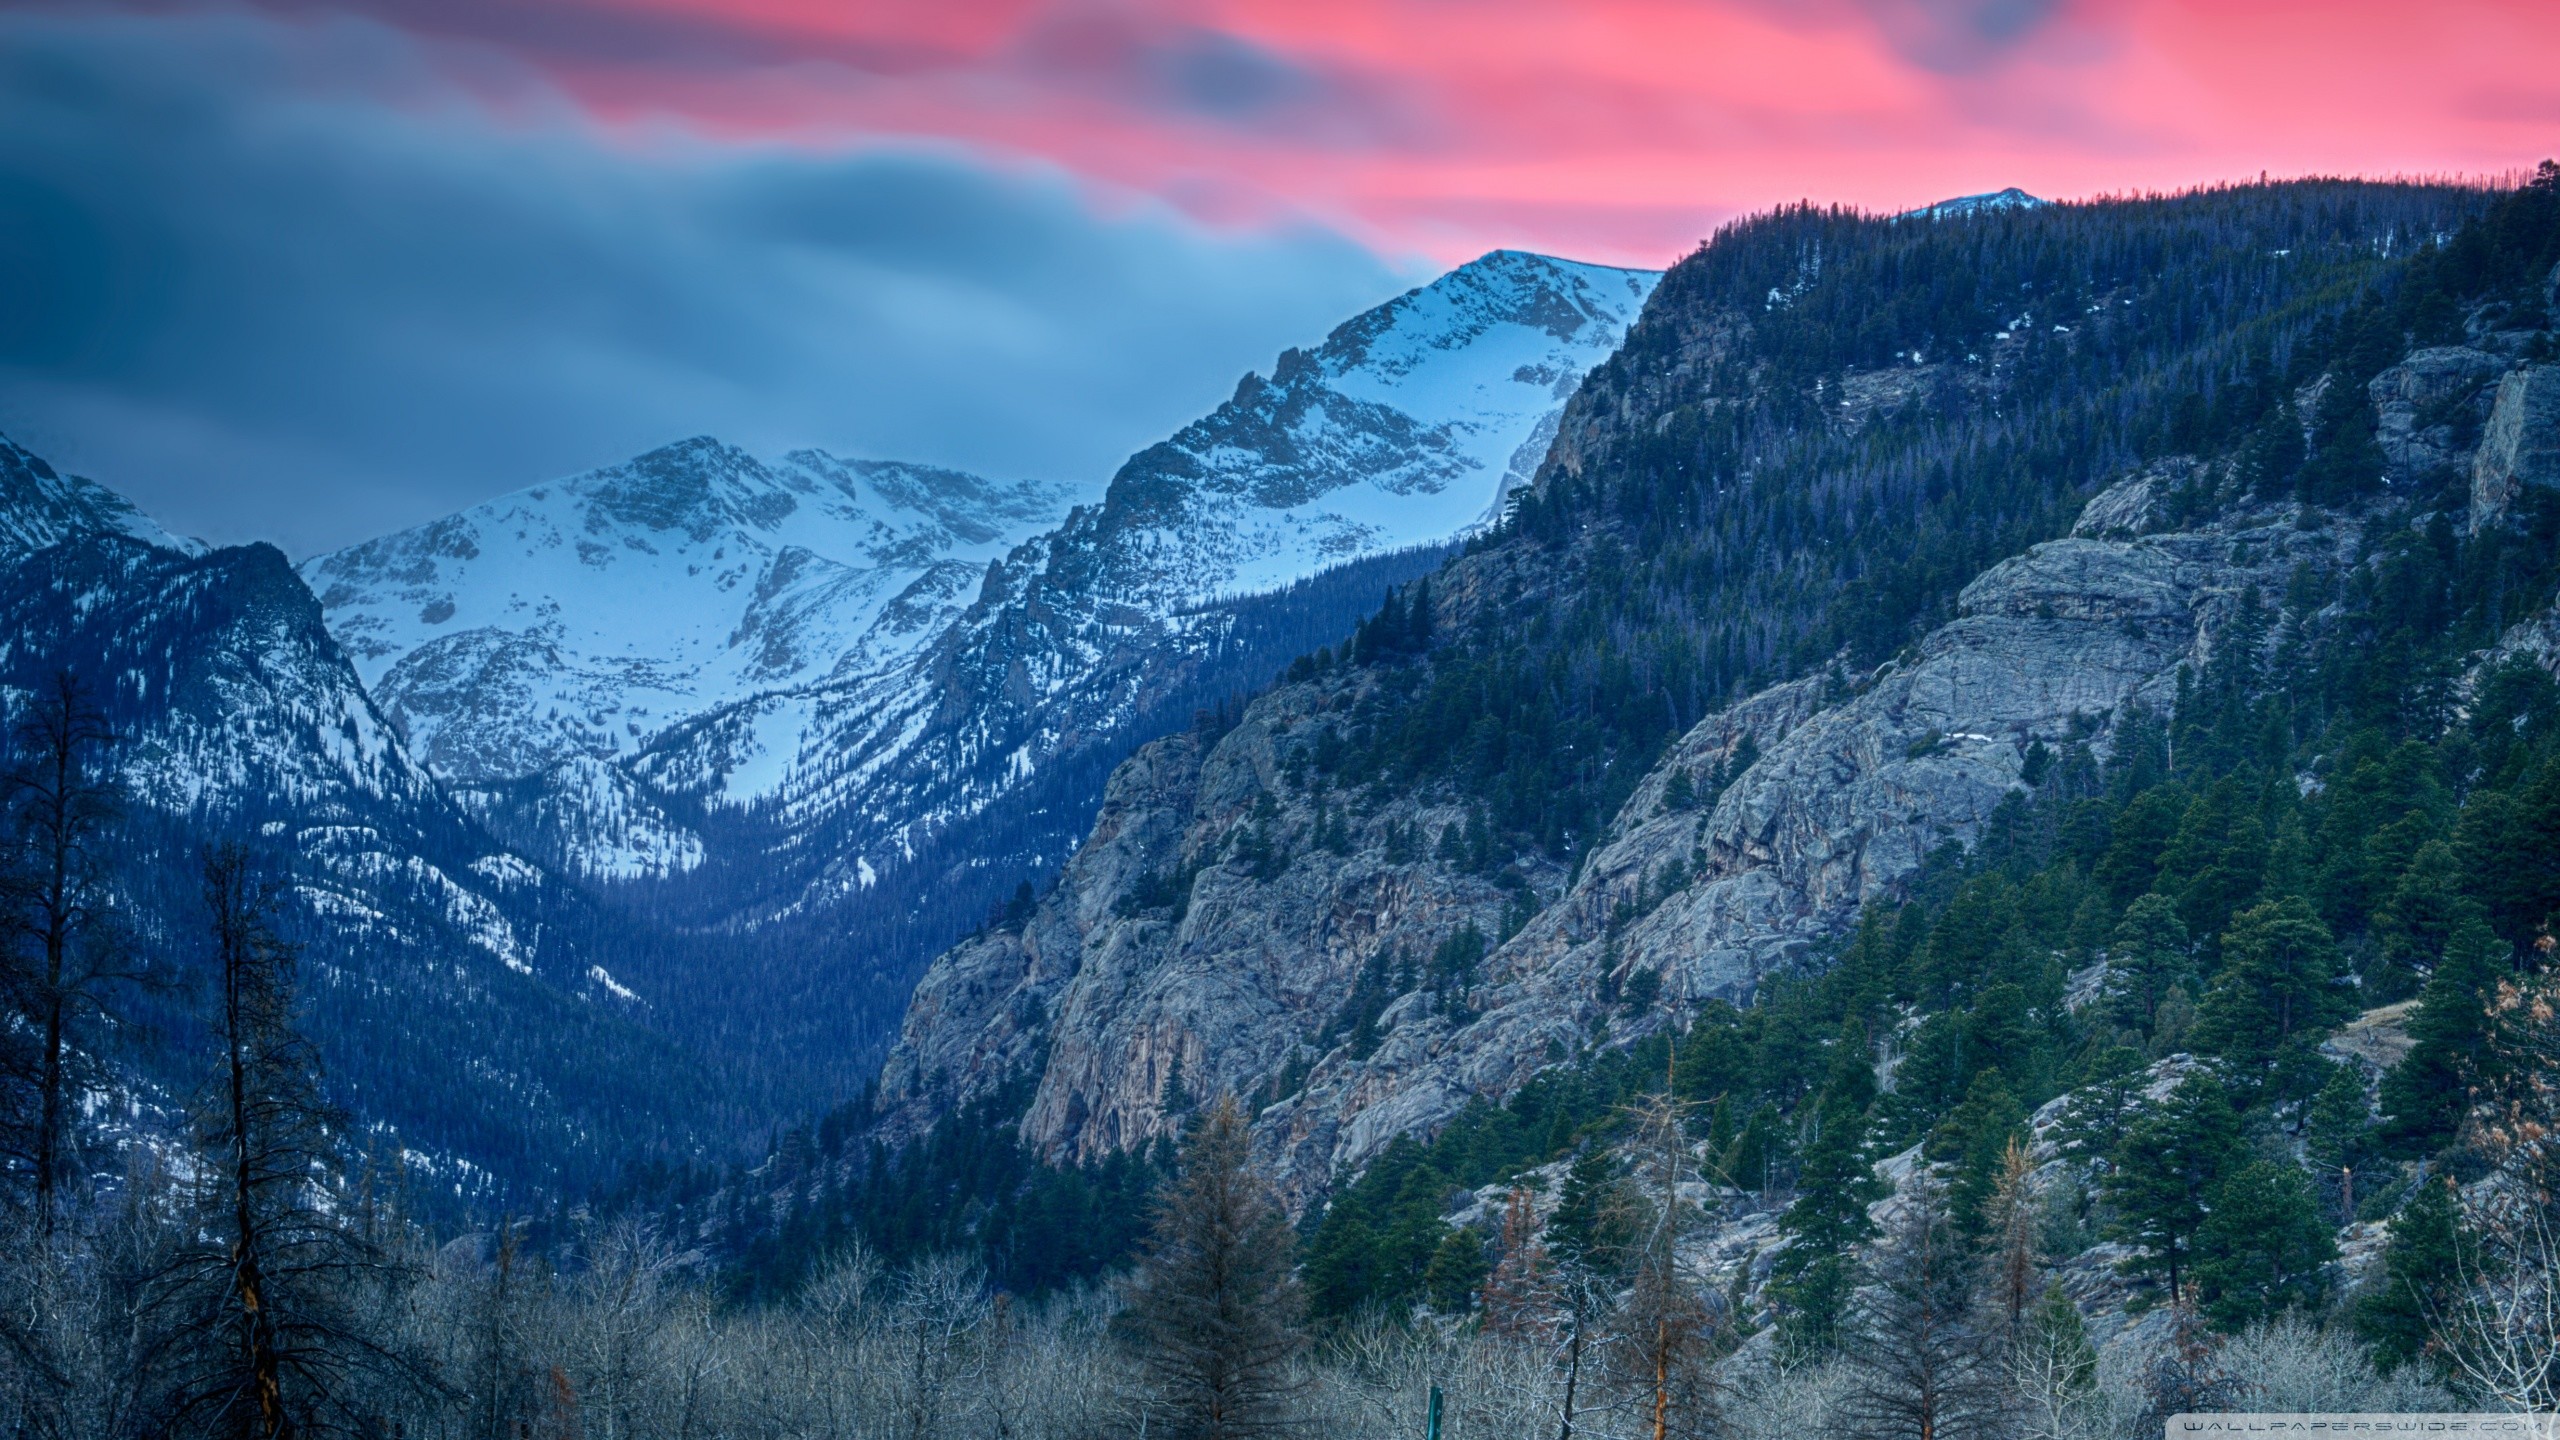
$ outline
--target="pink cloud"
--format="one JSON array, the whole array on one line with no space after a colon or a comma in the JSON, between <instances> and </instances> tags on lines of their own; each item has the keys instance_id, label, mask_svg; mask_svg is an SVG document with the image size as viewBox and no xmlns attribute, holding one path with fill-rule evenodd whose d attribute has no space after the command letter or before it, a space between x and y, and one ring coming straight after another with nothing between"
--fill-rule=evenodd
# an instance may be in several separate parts
<instances>
[{"instance_id":1,"label":"pink cloud","mask_svg":"<svg viewBox=\"0 0 2560 1440\"><path fill-rule=\"evenodd\" d=\"M719 134L833 145L885 137L941 139L1036 160L1237 224L1312 217L1386 248L1457 259L1506 243L1626 261L1666 262L1727 215L1800 197L1890 209L2010 183L2062 197L2276 173L2503 172L2560 148L2560 9L2540 0L2279 0L1575 0L862 0L368 0L381 19L516 50L608 121L678 121Z\"/></svg>"}]
</instances>

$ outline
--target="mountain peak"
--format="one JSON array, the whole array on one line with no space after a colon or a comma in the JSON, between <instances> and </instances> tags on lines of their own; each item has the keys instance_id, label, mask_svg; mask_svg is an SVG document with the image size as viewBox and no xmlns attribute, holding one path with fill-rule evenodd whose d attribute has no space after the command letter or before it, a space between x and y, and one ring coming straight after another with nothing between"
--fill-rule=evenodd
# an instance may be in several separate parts
<instances>
[{"instance_id":1,"label":"mountain peak","mask_svg":"<svg viewBox=\"0 0 2560 1440\"><path fill-rule=\"evenodd\" d=\"M119 534L157 547L193 553L202 546L169 534L120 494L97 482L59 472L42 458L0 435L0 560L7 560L75 538L99 534Z\"/></svg>"},{"instance_id":2,"label":"mountain peak","mask_svg":"<svg viewBox=\"0 0 2560 1440\"><path fill-rule=\"evenodd\" d=\"M1951 219L2002 211L2040 208L2051 203L2013 186L1993 192L1957 197L1903 212L1895 218Z\"/></svg>"}]
</instances>

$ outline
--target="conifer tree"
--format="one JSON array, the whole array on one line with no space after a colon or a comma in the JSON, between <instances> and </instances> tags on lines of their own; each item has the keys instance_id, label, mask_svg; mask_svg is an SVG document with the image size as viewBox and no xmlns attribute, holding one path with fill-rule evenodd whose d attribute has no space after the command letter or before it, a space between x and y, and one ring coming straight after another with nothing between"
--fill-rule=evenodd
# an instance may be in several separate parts
<instances>
[{"instance_id":1,"label":"conifer tree","mask_svg":"<svg viewBox=\"0 0 2560 1440\"><path fill-rule=\"evenodd\" d=\"M1847 1326L1852 1342L1844 1348L1853 1376L1844 1409L1856 1433L1877 1440L1974 1440L2003 1433L2013 1400L1999 1330L1976 1301L1973 1256L1953 1224L1943 1191L1924 1172L1904 1194L1902 1207L1875 1248Z\"/></svg>"},{"instance_id":2,"label":"conifer tree","mask_svg":"<svg viewBox=\"0 0 2560 1440\"><path fill-rule=\"evenodd\" d=\"M1864 1112L1835 1099L1817 1108L1811 1135L1804 1146L1799 1174L1799 1195L1778 1223L1790 1239L1775 1263L1771 1289L1781 1304L1781 1333L1792 1348L1808 1351L1828 1349L1837 1341L1840 1319L1855 1284L1852 1248L1876 1234L1866 1206L1886 1193L1867 1152L1868 1118Z\"/></svg>"},{"instance_id":3,"label":"conifer tree","mask_svg":"<svg viewBox=\"0 0 2560 1440\"><path fill-rule=\"evenodd\" d=\"M2424 1183L2392 1220L2381 1275L2372 1281L2354 1309L2355 1331L2373 1347L2377 1360L2388 1369L2415 1362L2430 1353L2435 1327L2450 1314L2453 1291L2462 1283L2463 1260L2456 1195L2449 1178Z\"/></svg>"},{"instance_id":4,"label":"conifer tree","mask_svg":"<svg viewBox=\"0 0 2560 1440\"><path fill-rule=\"evenodd\" d=\"M2188 931L2173 902L2161 895L2144 895L2130 905L2109 940L2107 955L2107 1016L2114 1024L2143 1036L2150 1035L2158 1008L2172 988L2186 988L2194 984L2194 967Z\"/></svg>"},{"instance_id":5,"label":"conifer tree","mask_svg":"<svg viewBox=\"0 0 2560 1440\"><path fill-rule=\"evenodd\" d=\"M1284 1214L1252 1167L1246 1119L1232 1095L1223 1095L1205 1115L1182 1150L1179 1173L1162 1194L1151 1239L1126 1291L1126 1322L1138 1340L1157 1403L1161 1433L1210 1440L1276 1433L1287 1427L1286 1405L1293 1388L1291 1365L1304 1344L1298 1321L1302 1301L1290 1270L1291 1234Z\"/></svg>"},{"instance_id":6,"label":"conifer tree","mask_svg":"<svg viewBox=\"0 0 2560 1440\"><path fill-rule=\"evenodd\" d=\"M2173 1303L2184 1285L2189 1257L2238 1140L2238 1121L2225 1087L2208 1069L2189 1074L2162 1101L2144 1108L2129 1127L2101 1187L2115 1213L2111 1233L2133 1245L2137 1253L2125 1266L2129 1273L2158 1275L2167 1281Z\"/></svg>"},{"instance_id":7,"label":"conifer tree","mask_svg":"<svg viewBox=\"0 0 2560 1440\"><path fill-rule=\"evenodd\" d=\"M1586 1353L1614 1296L1618 1245L1627 1210L1618 1193L1620 1181L1613 1158L1606 1148L1593 1143L1577 1156L1569 1168L1546 1230L1547 1245L1556 1262L1557 1319L1564 1329L1566 1374L1560 1440L1568 1440L1573 1430Z\"/></svg>"},{"instance_id":8,"label":"conifer tree","mask_svg":"<svg viewBox=\"0 0 2560 1440\"><path fill-rule=\"evenodd\" d=\"M2429 978L2408 1027L2412 1042L2409 1052L2384 1077L2380 1090L2385 1136L2403 1149L2428 1149L2451 1138L2469 1106L2490 1025L2489 995L2508 966L2508 947L2476 913L2459 922L2434 973Z\"/></svg>"},{"instance_id":9,"label":"conifer tree","mask_svg":"<svg viewBox=\"0 0 2560 1440\"><path fill-rule=\"evenodd\" d=\"M2260 1159L2241 1168L2216 1189L2210 1210L2197 1231L2193 1269L2204 1314L2222 1329L2236 1330L2285 1310L2313 1306L2326 1292L2326 1266L2337 1257L2334 1239L2298 1166Z\"/></svg>"},{"instance_id":10,"label":"conifer tree","mask_svg":"<svg viewBox=\"0 0 2560 1440\"><path fill-rule=\"evenodd\" d=\"M1587 1269L1607 1269L1615 1221L1623 1211L1613 1197L1618 1182L1613 1158L1607 1148L1593 1143L1577 1155L1568 1168L1554 1209L1550 1212L1545 1231L1547 1248L1560 1264Z\"/></svg>"},{"instance_id":11,"label":"conifer tree","mask_svg":"<svg viewBox=\"0 0 2560 1440\"><path fill-rule=\"evenodd\" d=\"M2196 1043L2243 1065L2261 1065L2273 1059L2289 1038L2323 1029L2349 1007L2345 996L2336 986L2336 945L2328 929L2303 898L2293 896L2259 905L2236 916L2223 942L2223 962L2200 1004L2194 1035Z\"/></svg>"},{"instance_id":12,"label":"conifer tree","mask_svg":"<svg viewBox=\"0 0 2560 1440\"><path fill-rule=\"evenodd\" d=\"M1976 1075L1965 1099L1932 1134L1925 1152L1939 1164L1951 1213L1960 1231L1969 1236L1980 1236L1991 1223L1989 1208L2003 1177L2003 1164L2028 1120L2025 1111L2002 1083L1997 1071L1986 1069Z\"/></svg>"},{"instance_id":13,"label":"conifer tree","mask_svg":"<svg viewBox=\"0 0 2560 1440\"><path fill-rule=\"evenodd\" d=\"M2374 1137L2363 1071L2355 1065L2335 1065L2308 1107L2304 1136L2305 1155L2326 1175L2336 1176L2342 1224L2356 1219L2356 1179L2372 1147Z\"/></svg>"}]
</instances>

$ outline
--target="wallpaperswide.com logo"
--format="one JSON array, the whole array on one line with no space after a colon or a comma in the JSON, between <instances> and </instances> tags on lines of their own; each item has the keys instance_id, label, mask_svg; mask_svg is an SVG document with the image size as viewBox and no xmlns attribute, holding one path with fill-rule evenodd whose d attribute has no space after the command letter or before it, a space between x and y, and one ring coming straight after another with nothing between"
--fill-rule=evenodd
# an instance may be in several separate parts
<instances>
[{"instance_id":1,"label":"wallpaperswide.com logo","mask_svg":"<svg viewBox=\"0 0 2560 1440\"><path fill-rule=\"evenodd\" d=\"M2214 1437L2266 1436L2373 1437L2406 1436L2478 1437L2482 1440L2560 1440L2560 1416L2545 1414L2453 1413L2317 1413L2223 1412L2178 1414L2167 1420L2164 1440L2210 1440Z\"/></svg>"}]
</instances>

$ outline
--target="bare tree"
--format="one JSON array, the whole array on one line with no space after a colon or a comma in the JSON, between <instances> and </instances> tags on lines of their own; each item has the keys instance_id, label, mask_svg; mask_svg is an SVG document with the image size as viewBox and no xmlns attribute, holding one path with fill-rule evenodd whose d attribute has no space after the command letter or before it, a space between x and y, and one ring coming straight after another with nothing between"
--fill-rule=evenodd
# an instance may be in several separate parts
<instances>
[{"instance_id":1,"label":"bare tree","mask_svg":"<svg viewBox=\"0 0 2560 1440\"><path fill-rule=\"evenodd\" d=\"M2009 1376L2019 1395L2019 1440L2085 1440L2100 1434L2106 1418L2098 1383L2098 1355L2087 1338L2074 1303L2058 1284L2049 1284L2033 1306L2024 1309L2014 1327L2008 1351Z\"/></svg>"},{"instance_id":2,"label":"bare tree","mask_svg":"<svg viewBox=\"0 0 2560 1440\"><path fill-rule=\"evenodd\" d=\"M1504 1218L1498 1241L1498 1258L1481 1291L1486 1332L1514 1341L1543 1342L1552 1339L1556 1329L1555 1311L1557 1303L1554 1268L1539 1237L1532 1193L1526 1185L1515 1185L1506 1197Z\"/></svg>"},{"instance_id":3,"label":"bare tree","mask_svg":"<svg viewBox=\"0 0 2560 1440\"><path fill-rule=\"evenodd\" d=\"M1697 1434L1713 1429L1717 1386L1709 1366L1720 1338L1721 1321L1711 1289L1689 1270L1682 1253L1683 1242L1695 1234L1703 1218L1681 1194L1681 1186L1698 1178L1686 1131L1690 1106L1667 1094L1647 1096L1630 1107L1632 1169L1627 1181L1614 1193L1624 1212L1615 1230L1623 1239L1622 1271L1630 1282L1617 1311L1621 1356L1636 1362L1635 1386L1645 1399L1645 1430L1656 1440L1667 1440L1672 1433Z\"/></svg>"},{"instance_id":4,"label":"bare tree","mask_svg":"<svg viewBox=\"0 0 2560 1440\"><path fill-rule=\"evenodd\" d=\"M2457 1280L2450 1300L2429 1320L2436 1344L2457 1382L2478 1399L2518 1413L2547 1413L2560 1407L2560 1227L2555 1227L2548 1196L2525 1190L2503 1174L2483 1183L2466 1203L2465 1242L2457 1246Z\"/></svg>"},{"instance_id":5,"label":"bare tree","mask_svg":"<svg viewBox=\"0 0 2560 1440\"><path fill-rule=\"evenodd\" d=\"M294 951L274 929L278 888L258 878L244 849L223 845L207 852L203 869L214 954L220 1060L198 1125L199 1162L184 1239L145 1285L142 1324L150 1338L143 1359L157 1423L172 1431L262 1437L370 1433L396 1395L432 1388L423 1367L389 1348L375 1333L378 1288L393 1260L343 1222L328 1135L336 1116L318 1094L316 1057L295 1026Z\"/></svg>"},{"instance_id":6,"label":"bare tree","mask_svg":"<svg viewBox=\"0 0 2560 1440\"><path fill-rule=\"evenodd\" d=\"M903 1385L901 1432L910 1440L924 1440L954 1427L979 1378L976 1339L989 1318L983 1272L960 1256L929 1256L908 1267L899 1277L893 1324Z\"/></svg>"},{"instance_id":7,"label":"bare tree","mask_svg":"<svg viewBox=\"0 0 2560 1440\"><path fill-rule=\"evenodd\" d=\"M580 1249L582 1264L572 1284L576 1320L566 1338L561 1402L575 1407L595 1440L630 1440L647 1432L641 1420L649 1396L662 1385L660 1342L665 1331L678 1320L685 1279L699 1257L673 1246L654 1226L641 1219L626 1217L609 1221L588 1220Z\"/></svg>"},{"instance_id":8,"label":"bare tree","mask_svg":"<svg viewBox=\"0 0 2560 1440\"><path fill-rule=\"evenodd\" d=\"M1126 1291L1128 1326L1144 1347L1144 1362L1156 1404L1150 1432L1209 1440L1273 1433L1284 1427L1286 1403L1296 1386L1291 1367L1304 1345L1298 1322L1302 1301L1290 1269L1291 1235L1284 1214L1252 1167L1246 1123L1232 1095L1219 1099L1183 1149L1179 1174L1160 1200L1154 1231Z\"/></svg>"}]
</instances>

